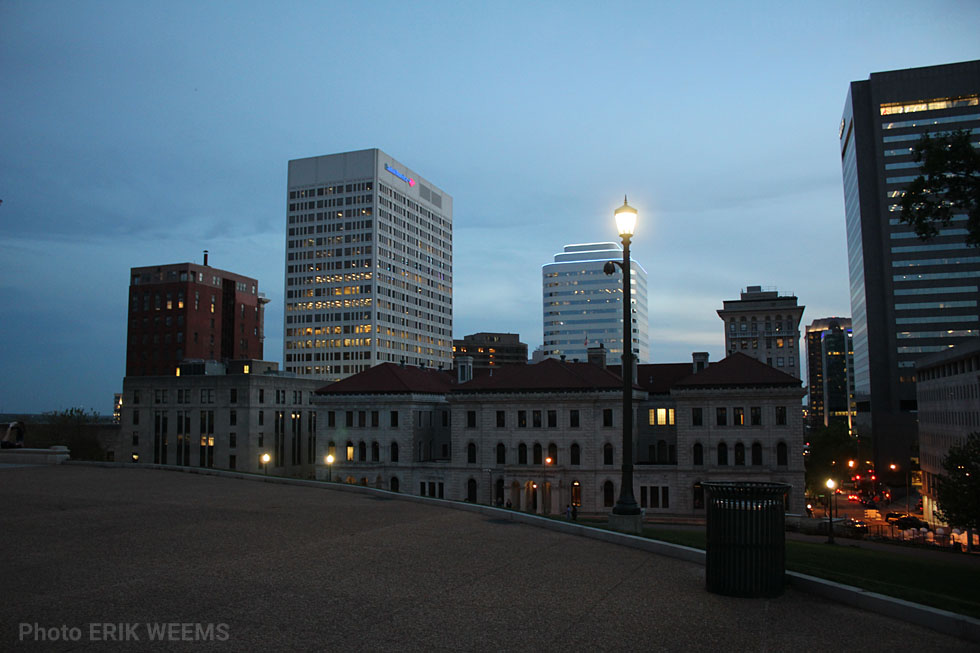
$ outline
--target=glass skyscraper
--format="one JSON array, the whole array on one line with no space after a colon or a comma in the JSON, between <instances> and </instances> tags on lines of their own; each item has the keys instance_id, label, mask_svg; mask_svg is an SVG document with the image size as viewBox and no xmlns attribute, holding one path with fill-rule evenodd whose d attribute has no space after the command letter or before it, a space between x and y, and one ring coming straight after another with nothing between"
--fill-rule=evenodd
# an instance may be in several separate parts
<instances>
[{"instance_id":1,"label":"glass skyscraper","mask_svg":"<svg viewBox=\"0 0 980 653\"><path fill-rule=\"evenodd\" d=\"M587 348L602 345L612 356L611 361L623 354L623 282L619 268L613 275L606 275L603 268L607 261L623 261L623 250L621 245L614 243L589 243L564 246L564 252L554 255L554 262L543 265L543 348L545 356L587 361ZM647 275L645 269L636 261L631 258L632 351L639 362L647 362L649 358Z\"/></svg>"},{"instance_id":2,"label":"glass skyscraper","mask_svg":"<svg viewBox=\"0 0 980 653\"><path fill-rule=\"evenodd\" d=\"M923 354L939 351L980 334L978 283L980 279L980 252L965 246L965 215L958 215L929 242L920 241L910 226L900 222L900 200L907 184L920 173L911 156L911 148L924 133L933 135L957 129L970 130L975 144L980 138L980 60L871 74L868 80L851 82L839 128L842 165L854 350L854 375L859 435L874 437L876 466L883 470L891 463L904 463L913 455L916 436L915 360Z\"/></svg>"}]
</instances>

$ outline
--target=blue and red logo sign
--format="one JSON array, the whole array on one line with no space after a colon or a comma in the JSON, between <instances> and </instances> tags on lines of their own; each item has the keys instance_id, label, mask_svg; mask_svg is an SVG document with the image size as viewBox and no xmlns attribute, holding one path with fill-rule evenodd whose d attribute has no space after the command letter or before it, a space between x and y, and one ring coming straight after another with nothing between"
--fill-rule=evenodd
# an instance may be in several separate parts
<instances>
[{"instance_id":1,"label":"blue and red logo sign","mask_svg":"<svg viewBox=\"0 0 980 653\"><path fill-rule=\"evenodd\" d=\"M407 176L395 168L392 167L386 163L385 165L385 169L397 177L408 183L411 188L416 184L415 180Z\"/></svg>"}]
</instances>

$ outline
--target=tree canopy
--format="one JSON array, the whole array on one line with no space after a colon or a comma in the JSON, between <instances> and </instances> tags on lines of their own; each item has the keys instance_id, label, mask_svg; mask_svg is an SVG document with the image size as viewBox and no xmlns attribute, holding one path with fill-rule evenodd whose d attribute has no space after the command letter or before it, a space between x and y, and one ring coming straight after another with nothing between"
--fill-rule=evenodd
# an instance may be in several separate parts
<instances>
[{"instance_id":1,"label":"tree canopy","mask_svg":"<svg viewBox=\"0 0 980 653\"><path fill-rule=\"evenodd\" d=\"M964 444L951 446L942 463L944 473L936 478L936 499L938 506L938 517L952 526L974 529L980 528L980 433L969 434Z\"/></svg>"},{"instance_id":2,"label":"tree canopy","mask_svg":"<svg viewBox=\"0 0 980 653\"><path fill-rule=\"evenodd\" d=\"M980 151L972 145L970 130L959 130L931 137L925 133L912 148L912 159L920 164L920 174L906 188L901 200L901 220L913 226L917 235L925 241L938 235L940 227L948 225L954 215L966 214L967 244L974 247L980 247Z\"/></svg>"}]
</instances>

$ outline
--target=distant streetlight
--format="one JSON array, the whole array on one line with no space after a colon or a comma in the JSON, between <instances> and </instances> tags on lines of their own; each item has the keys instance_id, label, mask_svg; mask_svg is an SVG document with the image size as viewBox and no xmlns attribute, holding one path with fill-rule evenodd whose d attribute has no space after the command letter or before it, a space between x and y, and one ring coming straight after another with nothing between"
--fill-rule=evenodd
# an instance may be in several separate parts
<instances>
[{"instance_id":1,"label":"distant streetlight","mask_svg":"<svg viewBox=\"0 0 980 653\"><path fill-rule=\"evenodd\" d=\"M620 495L612 511L613 515L635 518L637 523L631 525L630 530L639 531L641 511L633 495L633 468L632 435L633 422L632 407L632 357L631 276L630 253L630 245L637 219L637 210L629 205L624 196L624 204L613 212L618 232L623 242L623 262L609 261L604 265L604 273L612 275L615 271L615 267L619 266L623 274L623 294L622 298L623 310L622 369L623 387L623 453L621 488Z\"/></svg>"},{"instance_id":2,"label":"distant streetlight","mask_svg":"<svg viewBox=\"0 0 980 653\"><path fill-rule=\"evenodd\" d=\"M826 486L829 491L827 507L828 511L828 537L827 544L834 544L833 524L832 522L833 512L831 502L832 498L835 498L834 491L836 487L836 482L832 479L828 479L826 482Z\"/></svg>"},{"instance_id":3,"label":"distant streetlight","mask_svg":"<svg viewBox=\"0 0 980 653\"><path fill-rule=\"evenodd\" d=\"M270 454L266 453L263 453L260 459L264 469L266 476L268 472L268 463L270 462L271 458Z\"/></svg>"},{"instance_id":4,"label":"distant streetlight","mask_svg":"<svg viewBox=\"0 0 980 653\"><path fill-rule=\"evenodd\" d=\"M905 474L906 478L906 514L910 514L910 467L906 466ZM889 466L890 470L894 472L898 470L899 466L892 462Z\"/></svg>"},{"instance_id":5,"label":"distant streetlight","mask_svg":"<svg viewBox=\"0 0 980 653\"><path fill-rule=\"evenodd\" d=\"M328 482L332 482L332 465L335 461L335 457L331 454L329 454L324 458L328 468Z\"/></svg>"}]
</instances>

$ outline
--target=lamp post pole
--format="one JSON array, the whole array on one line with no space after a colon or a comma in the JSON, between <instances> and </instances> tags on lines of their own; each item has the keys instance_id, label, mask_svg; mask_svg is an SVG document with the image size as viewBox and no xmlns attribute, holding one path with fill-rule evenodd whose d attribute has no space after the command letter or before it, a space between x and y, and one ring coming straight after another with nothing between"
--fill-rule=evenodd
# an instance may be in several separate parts
<instances>
[{"instance_id":1,"label":"lamp post pole","mask_svg":"<svg viewBox=\"0 0 980 653\"><path fill-rule=\"evenodd\" d=\"M834 497L834 491L837 484L831 479L826 480L826 486L828 490L827 510L828 516L828 537L827 544L834 544L833 524L832 520L833 516L833 506L831 503Z\"/></svg>"},{"instance_id":2,"label":"lamp post pole","mask_svg":"<svg viewBox=\"0 0 980 653\"><path fill-rule=\"evenodd\" d=\"M624 205L614 212L623 245L623 260L620 265L623 275L623 327L622 360L623 396L622 470L621 491L612 512L616 515L640 515L641 511L635 499L633 491L633 467L632 434L633 425L632 394L633 379L632 370L632 342L630 245L635 226L637 211L629 206L624 196ZM606 265L606 272L610 273L610 263Z\"/></svg>"},{"instance_id":3,"label":"lamp post pole","mask_svg":"<svg viewBox=\"0 0 980 653\"><path fill-rule=\"evenodd\" d=\"M328 482L332 482L332 465L334 462L335 458L332 454L328 454L325 458L326 463L328 471Z\"/></svg>"}]
</instances>

